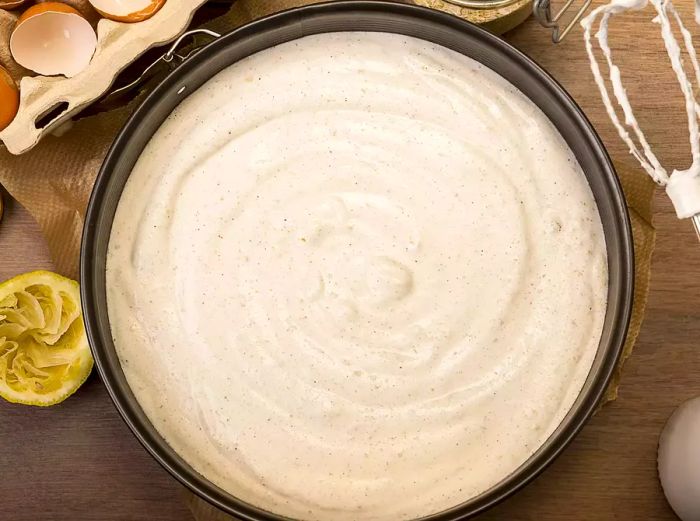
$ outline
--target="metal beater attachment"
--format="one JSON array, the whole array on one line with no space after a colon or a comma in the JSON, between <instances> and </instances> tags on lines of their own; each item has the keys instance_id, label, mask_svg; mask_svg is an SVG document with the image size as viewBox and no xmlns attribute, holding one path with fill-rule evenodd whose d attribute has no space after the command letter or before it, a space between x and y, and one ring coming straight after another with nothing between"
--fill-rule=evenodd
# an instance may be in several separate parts
<instances>
[{"instance_id":1,"label":"metal beater attachment","mask_svg":"<svg viewBox=\"0 0 700 521\"><path fill-rule=\"evenodd\" d=\"M581 22L584 32L584 39L595 82L599 89L608 114L623 141L629 146L630 152L654 181L664 187L674 206L678 218L690 218L700 241L700 106L695 97L695 91L700 85L700 68L690 32L685 27L671 0L613 0L607 4L596 8ZM692 162L687 170L674 170L669 174L656 157L640 128L623 85L620 69L614 64L611 49L608 43L608 25L611 17L632 10L641 10L651 4L657 14L652 21L659 25L669 59L684 97L689 131ZM597 21L597 30L595 37L607 64L608 78L616 104L612 100L600 66L595 56L591 33ZM683 59L684 53L692 67L695 85L686 72ZM679 28L682 39L682 47L673 33L673 23ZM696 21L700 10L700 0L696 0ZM624 124L618 116L618 110L624 115Z\"/></svg>"}]
</instances>

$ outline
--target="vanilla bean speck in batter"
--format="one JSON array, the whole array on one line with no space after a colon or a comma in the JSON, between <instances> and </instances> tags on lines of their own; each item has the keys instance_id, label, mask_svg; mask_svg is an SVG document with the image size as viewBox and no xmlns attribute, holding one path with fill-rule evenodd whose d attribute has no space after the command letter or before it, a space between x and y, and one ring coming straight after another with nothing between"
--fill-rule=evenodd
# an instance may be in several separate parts
<instances>
[{"instance_id":1,"label":"vanilla bean speck in batter","mask_svg":"<svg viewBox=\"0 0 700 521\"><path fill-rule=\"evenodd\" d=\"M506 80L473 60L432 43L397 35L378 33L333 33L307 37L260 52L222 71L181 103L155 134L134 169L121 198L112 230L107 265L109 315L116 347L131 388L154 426L182 457L208 479L243 500L276 513L300 519L396 521L433 513L456 505L488 489L520 466L552 433L579 394L597 350L606 307L607 273L605 242L594 199L582 171L565 142L541 111Z\"/></svg>"}]
</instances>

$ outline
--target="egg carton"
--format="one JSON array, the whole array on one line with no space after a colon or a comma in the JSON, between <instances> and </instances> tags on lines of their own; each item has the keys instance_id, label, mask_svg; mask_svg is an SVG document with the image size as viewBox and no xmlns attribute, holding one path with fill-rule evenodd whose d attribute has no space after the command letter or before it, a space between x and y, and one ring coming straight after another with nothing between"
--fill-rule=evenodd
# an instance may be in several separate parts
<instances>
[{"instance_id":1,"label":"egg carton","mask_svg":"<svg viewBox=\"0 0 700 521\"><path fill-rule=\"evenodd\" d=\"M0 134L0 138L9 152L16 155L26 152L36 145L43 136L55 130L108 91L120 72L149 49L173 41L187 29L195 12L207 0L167 0L161 9L149 19L136 23L124 23L102 18L97 25L97 47L90 63L82 72L70 78L59 76L45 76L23 77L20 83L20 96L19 109L14 119Z\"/></svg>"}]
</instances>

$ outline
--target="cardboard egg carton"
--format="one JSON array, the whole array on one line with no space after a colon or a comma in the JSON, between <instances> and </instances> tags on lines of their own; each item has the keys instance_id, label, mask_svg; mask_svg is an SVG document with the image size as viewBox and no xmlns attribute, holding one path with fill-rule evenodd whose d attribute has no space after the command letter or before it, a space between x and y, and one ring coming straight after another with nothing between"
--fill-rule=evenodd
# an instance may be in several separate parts
<instances>
[{"instance_id":1,"label":"cardboard egg carton","mask_svg":"<svg viewBox=\"0 0 700 521\"><path fill-rule=\"evenodd\" d=\"M73 77L55 76L24 76L19 83L20 95L19 109L14 119L0 134L0 139L11 154L22 154L36 145L45 134L50 133L85 107L105 94L121 71L147 50L174 40L187 29L194 13L207 0L167 0L162 8L151 18L137 23L123 23L101 18L97 23L97 47L88 67ZM50 121L45 121L47 113L52 115Z\"/></svg>"}]
</instances>

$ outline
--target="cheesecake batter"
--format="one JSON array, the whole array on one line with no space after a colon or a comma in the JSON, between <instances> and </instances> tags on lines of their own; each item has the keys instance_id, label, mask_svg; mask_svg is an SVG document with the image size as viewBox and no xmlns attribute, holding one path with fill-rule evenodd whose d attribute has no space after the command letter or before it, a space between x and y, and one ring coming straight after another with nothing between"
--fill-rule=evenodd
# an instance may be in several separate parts
<instances>
[{"instance_id":1,"label":"cheesecake batter","mask_svg":"<svg viewBox=\"0 0 700 521\"><path fill-rule=\"evenodd\" d=\"M603 231L589 186L570 149L544 114L505 79L465 56L421 40L383 33L335 33L308 37L260 52L224 70L186 99L155 134L136 165L121 198L112 230L107 263L108 303L113 336L127 380L148 417L171 446L202 475L246 502L282 515L311 520L403 520L448 509L488 489L521 465L554 431L581 390L597 350L606 307L607 267Z\"/></svg>"}]
</instances>

